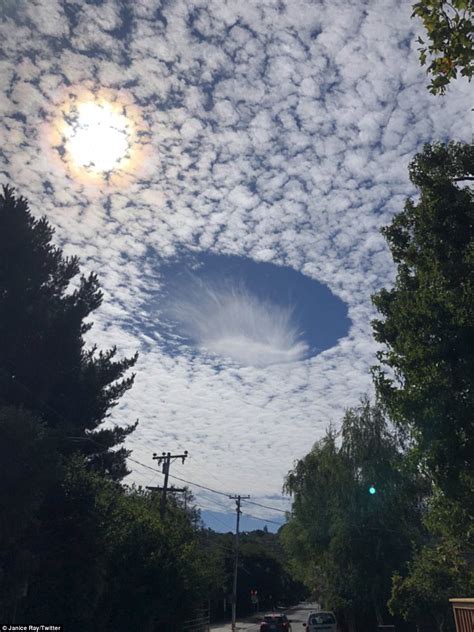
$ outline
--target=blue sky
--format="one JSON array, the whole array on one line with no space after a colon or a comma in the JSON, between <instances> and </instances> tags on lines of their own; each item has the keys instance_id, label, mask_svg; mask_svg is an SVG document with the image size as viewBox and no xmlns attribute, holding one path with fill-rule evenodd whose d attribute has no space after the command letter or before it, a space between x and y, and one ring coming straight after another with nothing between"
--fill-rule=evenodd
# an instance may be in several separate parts
<instances>
[{"instance_id":1,"label":"blue sky","mask_svg":"<svg viewBox=\"0 0 474 632\"><path fill-rule=\"evenodd\" d=\"M3 54L0 60L0 104L2 115L0 170L2 182L9 182L30 199L34 212L47 215L66 254L79 254L85 270L98 271L106 296L90 335L102 348L116 343L125 355L140 350L135 387L112 414L114 423L141 421L129 443L135 460L152 467L152 451L188 449L191 458L171 470L177 476L223 492L249 494L261 505L288 507L281 495L283 478L296 459L304 455L332 421L337 424L344 410L372 388L369 372L377 351L371 336L371 293L393 281L393 264L379 231L413 192L407 177L408 162L424 143L439 139L469 140L469 88L462 79L451 86L446 97L433 97L426 89L427 79L417 60L418 22L410 19L412 3L398 0L285 0L229 2L222 0L118 0L110 1L21 0L0 3ZM109 103L127 121L128 155L105 178L79 166L65 127L83 102ZM232 500L194 487L199 506L232 521ZM146 485L159 483L162 475L132 461L132 481ZM254 505L248 513L277 522L283 514Z\"/></svg>"}]
</instances>

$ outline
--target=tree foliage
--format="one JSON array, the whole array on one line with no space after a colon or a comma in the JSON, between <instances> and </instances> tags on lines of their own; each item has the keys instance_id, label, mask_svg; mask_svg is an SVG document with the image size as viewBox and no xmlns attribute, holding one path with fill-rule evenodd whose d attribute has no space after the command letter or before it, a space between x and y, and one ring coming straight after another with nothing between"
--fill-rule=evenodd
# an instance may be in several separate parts
<instances>
[{"instance_id":1,"label":"tree foliage","mask_svg":"<svg viewBox=\"0 0 474 632\"><path fill-rule=\"evenodd\" d=\"M441 632L448 630L454 630L451 605L449 599L455 595L470 595L474 589L474 573L471 565L464 555L460 544L453 540L445 540L437 543L433 542L426 545L416 552L409 564L407 577L402 577L397 571L393 578L393 588L389 606L393 613L401 614L406 620L416 621L418 625L431 630L435 629Z\"/></svg>"},{"instance_id":2,"label":"tree foliage","mask_svg":"<svg viewBox=\"0 0 474 632\"><path fill-rule=\"evenodd\" d=\"M165 523L160 519L158 499L140 489L124 487L97 473L88 471L80 457L76 456L65 465L63 475L57 481L54 491L42 505L37 517L41 529L29 538L34 560L29 569L27 593L21 599L17 609L24 620L58 620L71 632L127 631L134 629L154 632L161 629L174 630L185 618L192 618L195 607L204 601L203 561L194 528L183 511L170 506Z\"/></svg>"},{"instance_id":3,"label":"tree foliage","mask_svg":"<svg viewBox=\"0 0 474 632\"><path fill-rule=\"evenodd\" d=\"M419 537L421 504L424 488L421 480L406 468L404 454L398 438L391 433L380 407L364 400L359 407L349 410L343 419L339 445L337 434L331 429L296 466L287 478L286 488L294 497L292 518L283 530L284 541L300 575L327 607L338 609L352 628L367 629L371 625L382 622L387 613L386 603L390 595L392 572L403 567L410 554L412 540ZM368 493L372 486L376 494Z\"/></svg>"},{"instance_id":4,"label":"tree foliage","mask_svg":"<svg viewBox=\"0 0 474 632\"><path fill-rule=\"evenodd\" d=\"M467 186L474 173L474 148L460 143L436 144L426 146L410 165L410 179L420 192L417 201L408 200L404 208L383 231L397 266L397 275L393 289L380 291L373 299L381 317L373 323L375 339L385 346L378 354L380 365L373 370L378 395L395 422L412 440L411 460L430 478L430 494L426 500L423 519L426 529L424 542L415 548L408 568L394 575L390 610L429 629L445 630L453 626L448 597L467 595L472 590L473 574L469 567L473 547L474 433L472 415L474 396L474 211L471 189Z\"/></svg>"},{"instance_id":5,"label":"tree foliage","mask_svg":"<svg viewBox=\"0 0 474 632\"><path fill-rule=\"evenodd\" d=\"M262 530L241 533L238 576L237 612L240 617L255 611L255 606L251 601L251 591L257 590L260 609L271 609L275 607L286 607L298 603L308 592L303 583L295 579L279 535ZM204 529L200 534L201 545L204 549L209 573L208 593L210 598L213 615L217 618L224 618L230 614L230 599L232 592L234 561L234 535L230 533L216 533ZM227 610L223 609L226 602Z\"/></svg>"},{"instance_id":6,"label":"tree foliage","mask_svg":"<svg viewBox=\"0 0 474 632\"><path fill-rule=\"evenodd\" d=\"M379 365L373 369L379 404L373 407L367 402L346 414L339 434L331 428L287 477L286 487L294 495L293 515L281 534L297 572L326 606L340 610L350 630L366 630L387 616L387 600L392 613L427 629L445 630L453 628L448 597L467 595L473 588L472 556L474 501L474 431L472 413L474 406L474 211L470 181L474 179L474 150L473 145L436 143L425 147L410 165L410 178L420 194L416 200L408 200L403 211L383 230L398 270L393 288L379 291L373 298L380 316L373 324L375 339L383 345L378 354Z\"/></svg>"},{"instance_id":7,"label":"tree foliage","mask_svg":"<svg viewBox=\"0 0 474 632\"><path fill-rule=\"evenodd\" d=\"M60 621L69 632L176 631L210 598L215 614L223 615L223 601L231 592L233 564L233 534L214 534L203 529L190 492L185 493L187 505L170 495L165 518L160 517L159 498L141 489L122 485L127 451L119 446L135 427L103 427L102 423L123 394L132 386L133 376L126 377L137 357L118 359L116 349L98 352L95 346L87 348L85 338L91 327L90 315L100 306L102 297L97 276L80 274L78 259L64 257L61 249L53 244L53 230L45 218L35 220L24 198L17 198L8 186L0 197L0 464L2 471L0 496L0 621ZM274 535L261 532L257 537L242 533L239 600L243 614L251 607L248 586L260 588L263 595L293 599L302 586L291 579L276 551L282 553Z\"/></svg>"},{"instance_id":8,"label":"tree foliage","mask_svg":"<svg viewBox=\"0 0 474 632\"><path fill-rule=\"evenodd\" d=\"M429 41L418 38L421 65L427 65L427 72L431 77L431 82L428 87L433 94L444 94L448 84L460 74L470 80L474 71L473 37L474 33L472 5L469 0L452 0L448 2L441 0L422 0L413 4L413 12L412 17L419 17L422 21Z\"/></svg>"},{"instance_id":9,"label":"tree foliage","mask_svg":"<svg viewBox=\"0 0 474 632\"><path fill-rule=\"evenodd\" d=\"M35 219L24 198L17 198L11 188L5 187L0 198L0 462L2 473L0 488L0 616L1 620L59 621L71 632L175 629L204 597L203 563L190 513L171 501L164 525L155 497L119 484L126 472L127 451L119 446L136 425L107 427L101 426L122 395L132 386L133 376L125 375L137 358L119 359L115 348L98 352L95 346L86 347L85 337L92 325L88 317L101 305L102 295L96 274L81 275L77 258L67 258L53 242L53 230L45 218Z\"/></svg>"},{"instance_id":10,"label":"tree foliage","mask_svg":"<svg viewBox=\"0 0 474 632\"><path fill-rule=\"evenodd\" d=\"M54 441L48 436L47 429L26 410L13 407L0 407L0 463L2 475L0 485L0 617L4 620L11 620L21 597L27 588L27 581L35 561L33 539L39 525L38 514L57 477L58 463Z\"/></svg>"},{"instance_id":11,"label":"tree foliage","mask_svg":"<svg viewBox=\"0 0 474 632\"><path fill-rule=\"evenodd\" d=\"M93 325L87 318L101 305L102 295L96 274L81 275L77 257L64 257L60 248L53 244L54 231L45 217L37 219L31 213L25 198L15 197L13 189L4 186L0 202L0 405L24 406L62 439L61 448L63 454L80 451L87 456L91 466L116 479L122 478L127 472L125 464L126 451L122 448L112 451L136 426L107 429L99 428L121 396L133 385L133 376L125 377L126 372L135 364L136 357L116 359L116 348L98 352L95 347L87 348L84 337Z\"/></svg>"},{"instance_id":12,"label":"tree foliage","mask_svg":"<svg viewBox=\"0 0 474 632\"><path fill-rule=\"evenodd\" d=\"M373 370L377 390L392 419L410 432L415 444L419 461L448 498L457 499L473 513L472 492L474 485L474 432L472 416L474 405L474 213L472 193L463 180L474 175L474 150L472 146L457 143L427 145L410 165L410 178L420 192L418 201L408 200L404 208L383 231L398 269L393 289L382 289L373 299L381 317L373 322L375 339L385 347L377 356L381 364Z\"/></svg>"}]
</instances>

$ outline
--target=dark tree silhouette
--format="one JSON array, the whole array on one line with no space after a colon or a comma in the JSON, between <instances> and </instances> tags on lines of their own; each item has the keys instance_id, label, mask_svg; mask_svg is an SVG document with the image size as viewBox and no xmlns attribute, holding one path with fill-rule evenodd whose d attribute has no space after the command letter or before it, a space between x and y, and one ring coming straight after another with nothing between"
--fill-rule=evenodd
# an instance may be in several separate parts
<instances>
[{"instance_id":1,"label":"dark tree silhouette","mask_svg":"<svg viewBox=\"0 0 474 632\"><path fill-rule=\"evenodd\" d=\"M419 458L446 496L472 507L474 436L472 421L474 397L474 208L471 189L461 182L474 176L474 148L460 143L427 145L410 166L410 179L419 189L419 201L408 200L405 207L383 231L397 266L397 277L393 288L381 290L373 299L381 317L373 322L375 339L386 347L378 355L381 365L374 370L377 389L393 420L410 431L418 451Z\"/></svg>"},{"instance_id":2,"label":"dark tree silhouette","mask_svg":"<svg viewBox=\"0 0 474 632\"><path fill-rule=\"evenodd\" d=\"M22 406L36 416L58 438L62 453L80 452L85 455L92 468L118 480L127 474L125 460L128 453L124 448L114 450L136 426L105 428L100 427L120 398L133 385L134 375L123 377L135 363L138 356L117 360L115 348L98 352L95 346L86 348L84 336L93 325L87 318L101 305L102 295L96 274L81 275L77 257L64 257L61 249L53 244L53 229L45 217L37 219L31 214L26 198L15 196L13 188L6 186L0 196L0 406Z\"/></svg>"}]
</instances>

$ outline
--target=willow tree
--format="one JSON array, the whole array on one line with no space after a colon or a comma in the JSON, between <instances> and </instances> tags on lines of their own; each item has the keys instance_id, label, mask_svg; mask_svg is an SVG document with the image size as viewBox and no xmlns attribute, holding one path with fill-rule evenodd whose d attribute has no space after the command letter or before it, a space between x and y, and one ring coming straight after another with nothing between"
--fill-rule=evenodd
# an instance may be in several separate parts
<instances>
[{"instance_id":1,"label":"willow tree","mask_svg":"<svg viewBox=\"0 0 474 632\"><path fill-rule=\"evenodd\" d=\"M394 572L403 568L411 553L411 542L419 539L421 509L424 490L423 482L407 468L404 450L399 438L392 432L380 406L365 400L358 407L348 410L342 422L339 440L334 430L330 428L325 437L316 442L312 450L297 463L286 479L286 490L293 495L292 516L282 530L282 537L297 574L328 608L336 610L343 616L350 630L367 629L382 623L387 615L387 601L391 593L391 577Z\"/></svg>"}]
</instances>

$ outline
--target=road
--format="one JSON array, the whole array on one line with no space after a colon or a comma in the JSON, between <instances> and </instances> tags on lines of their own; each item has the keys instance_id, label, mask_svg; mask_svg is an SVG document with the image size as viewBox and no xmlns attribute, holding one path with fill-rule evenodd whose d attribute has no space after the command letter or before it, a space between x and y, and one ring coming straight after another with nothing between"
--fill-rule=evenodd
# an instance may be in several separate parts
<instances>
[{"instance_id":1,"label":"road","mask_svg":"<svg viewBox=\"0 0 474 632\"><path fill-rule=\"evenodd\" d=\"M302 625L307 619L309 613L317 609L317 604L308 604L304 603L294 608L291 608L285 611L291 622L292 632L303 632L304 629ZM259 632L261 618L254 617L245 621L237 621L237 632ZM230 632L231 628L230 624L222 624L215 626L211 624L211 632Z\"/></svg>"}]
</instances>

